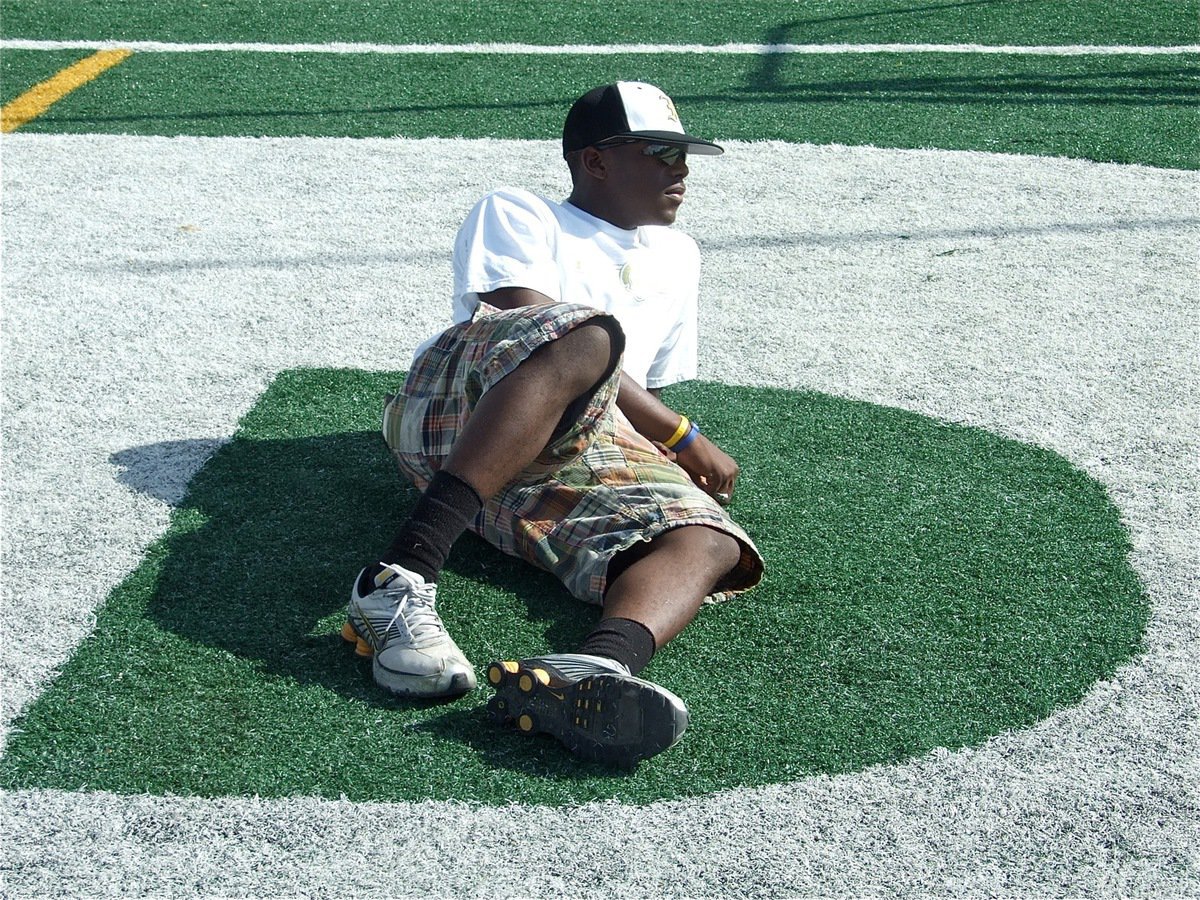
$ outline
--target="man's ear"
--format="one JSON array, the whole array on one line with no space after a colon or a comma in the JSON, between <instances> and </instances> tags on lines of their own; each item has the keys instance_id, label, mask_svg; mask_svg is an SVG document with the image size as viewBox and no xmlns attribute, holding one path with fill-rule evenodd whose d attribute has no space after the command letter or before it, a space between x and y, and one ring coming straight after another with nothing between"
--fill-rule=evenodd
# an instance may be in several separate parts
<instances>
[{"instance_id":1,"label":"man's ear","mask_svg":"<svg viewBox=\"0 0 1200 900\"><path fill-rule=\"evenodd\" d=\"M607 178L608 168L603 154L594 147L587 147L580 151L579 162L581 171L598 180L603 180Z\"/></svg>"}]
</instances>

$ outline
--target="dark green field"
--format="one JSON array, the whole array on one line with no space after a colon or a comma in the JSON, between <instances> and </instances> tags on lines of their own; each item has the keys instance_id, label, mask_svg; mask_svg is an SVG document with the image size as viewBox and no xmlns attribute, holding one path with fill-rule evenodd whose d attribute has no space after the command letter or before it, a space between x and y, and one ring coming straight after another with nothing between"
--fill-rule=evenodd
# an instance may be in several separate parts
<instances>
[{"instance_id":1,"label":"dark green field","mask_svg":"<svg viewBox=\"0 0 1200 900\"><path fill-rule=\"evenodd\" d=\"M671 390L668 401L689 411L744 467L734 514L759 543L769 567L764 584L742 598L709 608L646 671L687 699L693 724L681 745L627 775L580 763L549 738L530 739L487 721L484 690L447 705L399 701L373 686L369 667L339 638L349 584L371 547L384 545L411 500L374 429L378 401L402 376L303 370L283 374L195 480L168 533L102 610L97 630L26 716L0 767L2 785L214 796L225 794L345 796L353 800L447 799L573 803L602 798L641 802L856 769L905 759L939 747L956 748L1030 725L1078 697L1138 651L1147 612L1119 516L1100 486L1051 452L904 412L817 395L696 383ZM452 633L475 664L574 646L599 613L573 599L554 581L468 537L456 547L440 585L440 608Z\"/></svg>"}]
</instances>

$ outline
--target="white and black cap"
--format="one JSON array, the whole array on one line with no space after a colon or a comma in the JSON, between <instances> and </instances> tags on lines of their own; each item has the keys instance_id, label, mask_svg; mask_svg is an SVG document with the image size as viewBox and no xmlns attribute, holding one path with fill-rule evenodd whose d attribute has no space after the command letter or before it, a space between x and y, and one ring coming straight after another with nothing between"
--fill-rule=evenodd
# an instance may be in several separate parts
<instances>
[{"instance_id":1,"label":"white and black cap","mask_svg":"<svg viewBox=\"0 0 1200 900\"><path fill-rule=\"evenodd\" d=\"M717 144L686 134L672 100L660 88L642 82L617 82L593 89L578 99L569 110L563 129L563 155L613 139L638 139L685 147L689 153L699 155L719 155L725 151Z\"/></svg>"}]
</instances>

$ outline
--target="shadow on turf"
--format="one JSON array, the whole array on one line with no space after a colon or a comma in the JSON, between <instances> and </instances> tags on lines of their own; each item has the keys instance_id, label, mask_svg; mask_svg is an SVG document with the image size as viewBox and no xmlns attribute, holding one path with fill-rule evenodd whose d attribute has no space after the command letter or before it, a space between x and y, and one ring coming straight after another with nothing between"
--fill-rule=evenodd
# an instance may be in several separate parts
<instances>
[{"instance_id":1,"label":"shadow on turf","mask_svg":"<svg viewBox=\"0 0 1200 900\"><path fill-rule=\"evenodd\" d=\"M124 450L112 456L120 480L134 489L179 504L158 579L146 603L146 615L158 627L197 645L227 651L253 663L268 675L323 687L371 707L419 712L441 704L393 697L373 684L370 661L357 657L338 634L350 583L374 550L383 547L418 495L397 473L376 430L285 440L235 440L214 452L219 442L207 440L167 442ZM554 578L503 555L469 532L457 543L444 572L441 609L457 640L478 667L498 655L515 656L575 647L599 613L569 596ZM487 719L481 704L491 692L483 688L436 719L414 726L467 744L494 763L544 774L543 753L513 753L530 742L523 736L497 739L503 732ZM191 486L181 500L179 485L191 477ZM505 609L488 609L496 597L505 603Z\"/></svg>"},{"instance_id":2,"label":"shadow on turf","mask_svg":"<svg viewBox=\"0 0 1200 900\"><path fill-rule=\"evenodd\" d=\"M790 54L764 54L758 69L747 74L744 84L718 92L673 90L675 103L692 107L702 104L830 104L851 102L876 104L905 103L938 106L961 104L1048 106L1146 107L1153 106L1193 107L1199 103L1191 86L1199 70L1189 65L1149 65L1121 71L1049 74L1033 63L1011 62L1021 69L1003 73L969 74L936 74L906 77L843 78L787 80L785 67L802 65ZM502 123L526 109L562 110L571 102L570 96L537 103L496 102L492 101L287 108L267 110L227 110L109 114L50 114L26 131L85 131L132 123L227 123L242 120L250 124L267 121L298 123L280 126L275 133L313 135L391 135L394 117L440 116L468 113L481 114L487 127L464 137L486 137L499 127L501 136L519 137ZM174 125L145 133L172 135L192 132ZM558 127L556 116L542 126L549 138ZM228 124L212 133L250 134ZM1170 82L1142 86L1136 80ZM420 127L409 130L413 137L422 136ZM365 128L361 122L376 119ZM787 38L767 42L787 43Z\"/></svg>"},{"instance_id":3,"label":"shadow on turf","mask_svg":"<svg viewBox=\"0 0 1200 900\"><path fill-rule=\"evenodd\" d=\"M112 454L109 460L117 469L117 479L128 487L174 506L186 496L188 484L192 478L225 442L219 439L191 439L164 442L131 448Z\"/></svg>"},{"instance_id":4,"label":"shadow on turf","mask_svg":"<svg viewBox=\"0 0 1200 900\"><path fill-rule=\"evenodd\" d=\"M581 782L598 777L630 775L634 770L577 759L552 737L542 734L528 736L519 734L512 725L500 725L492 720L482 704L468 709L456 708L413 726L413 731L430 733L444 740L463 743L492 769L502 769L518 774L556 782Z\"/></svg>"},{"instance_id":5,"label":"shadow on turf","mask_svg":"<svg viewBox=\"0 0 1200 900\"><path fill-rule=\"evenodd\" d=\"M786 96L789 101L826 102L905 102L938 103L1019 102L1023 104L1157 105L1162 104L1196 105L1197 99L1189 84L1198 72L1190 65L1143 65L1135 71L1047 74L1038 64L1016 63L1022 70L1005 73L829 80L789 80L789 69L794 71L797 58L787 54L761 54L755 70L747 79L742 93ZM1008 5L1009 0L968 0L964 2L919 6L847 16L804 19L773 25L763 37L764 45L828 43L836 36L826 25L839 21L856 21L883 16L915 17L952 8ZM1176 79L1172 86L1115 85L1113 79ZM709 97L676 97L687 102L714 99ZM848 36L847 43L859 42Z\"/></svg>"}]
</instances>

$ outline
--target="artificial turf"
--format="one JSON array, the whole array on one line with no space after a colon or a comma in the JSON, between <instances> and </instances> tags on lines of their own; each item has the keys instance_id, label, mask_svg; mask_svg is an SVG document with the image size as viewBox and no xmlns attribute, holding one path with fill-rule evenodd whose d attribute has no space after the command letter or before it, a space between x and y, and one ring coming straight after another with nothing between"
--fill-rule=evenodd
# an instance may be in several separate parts
<instances>
[{"instance_id":1,"label":"artificial turf","mask_svg":"<svg viewBox=\"0 0 1200 900\"><path fill-rule=\"evenodd\" d=\"M695 383L671 389L666 400L689 411L744 468L733 512L760 544L769 568L762 586L728 603L709 607L645 672L687 699L693 723L681 745L628 774L577 762L548 737L528 738L491 724L483 712L486 689L446 705L396 700L374 686L368 668L338 637L347 586L361 564L388 539L415 495L397 476L375 429L380 400L403 376L340 370L283 372L193 482L167 533L101 609L96 630L18 723L0 770L1 785L196 795L344 796L354 800L457 799L501 805L515 800L561 804L608 798L634 803L840 772L979 742L1005 730L1025 727L1076 700L1139 650L1148 605L1128 561L1128 537L1103 487L1052 452L894 409L817 394ZM473 662L571 648L598 616L551 580L468 535L456 546L441 583L440 610ZM130 483L145 485L154 473L135 471L156 454L132 448L121 456Z\"/></svg>"},{"instance_id":2,"label":"artificial turf","mask_svg":"<svg viewBox=\"0 0 1200 900\"><path fill-rule=\"evenodd\" d=\"M1049 57L934 54L865 56L706 57L691 59L682 71L677 58L656 55L537 57L466 54L413 56L223 53L140 53L71 94L21 129L26 132L115 133L167 135L479 137L553 139L560 134L562 109L591 85L629 77L660 84L686 112L689 128L720 140L757 139L1040 154L1179 168L1200 167L1200 109L1194 91L1195 57ZM30 85L47 76L48 58L65 66L86 53L9 50L1 62L5 85Z\"/></svg>"}]
</instances>

